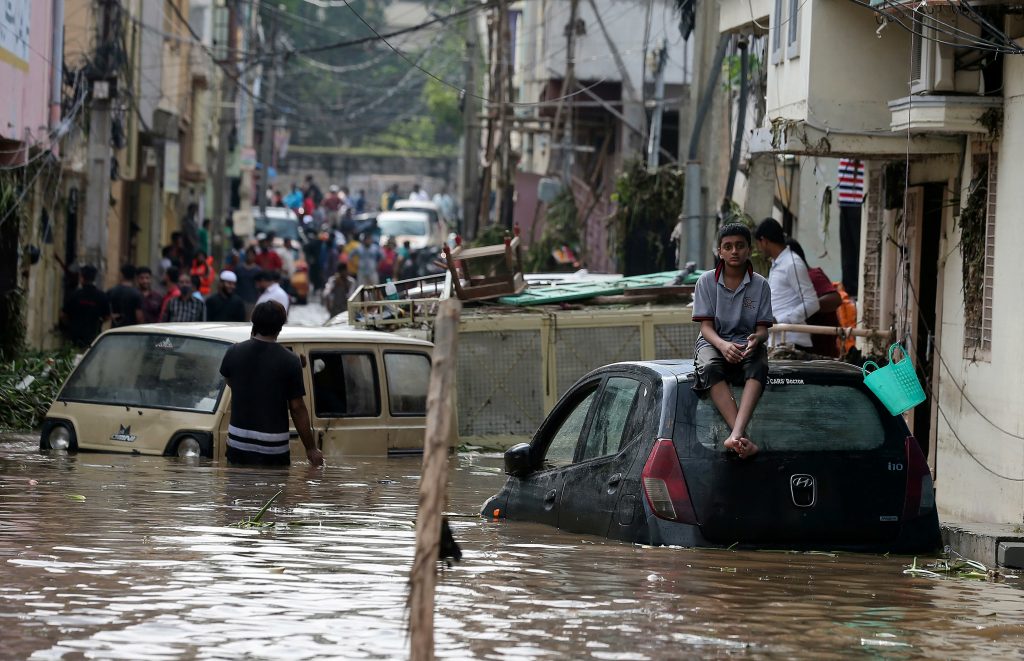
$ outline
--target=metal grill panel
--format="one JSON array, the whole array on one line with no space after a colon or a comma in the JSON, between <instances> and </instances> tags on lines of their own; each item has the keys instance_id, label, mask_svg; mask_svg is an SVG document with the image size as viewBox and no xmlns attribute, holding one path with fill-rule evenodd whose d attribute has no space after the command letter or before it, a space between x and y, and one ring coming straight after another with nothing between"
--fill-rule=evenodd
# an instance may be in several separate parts
<instances>
[{"instance_id":1,"label":"metal grill panel","mask_svg":"<svg viewBox=\"0 0 1024 661\"><path fill-rule=\"evenodd\" d=\"M516 331L486 331L461 333L459 338L457 376L459 435L466 436L509 435L532 435L543 419L544 411L542 385L543 381L540 330L520 330Z\"/></svg>"},{"instance_id":2,"label":"metal grill panel","mask_svg":"<svg viewBox=\"0 0 1024 661\"><path fill-rule=\"evenodd\" d=\"M639 325L601 328L574 328L558 329L555 334L556 348L558 397L565 393L579 378L595 368L611 363L630 360L639 360L641 356L641 330Z\"/></svg>"},{"instance_id":3,"label":"metal grill panel","mask_svg":"<svg viewBox=\"0 0 1024 661\"><path fill-rule=\"evenodd\" d=\"M654 324L654 339L655 359L659 360L666 359L693 359L693 348L699 332L699 326L693 322L683 324Z\"/></svg>"}]
</instances>

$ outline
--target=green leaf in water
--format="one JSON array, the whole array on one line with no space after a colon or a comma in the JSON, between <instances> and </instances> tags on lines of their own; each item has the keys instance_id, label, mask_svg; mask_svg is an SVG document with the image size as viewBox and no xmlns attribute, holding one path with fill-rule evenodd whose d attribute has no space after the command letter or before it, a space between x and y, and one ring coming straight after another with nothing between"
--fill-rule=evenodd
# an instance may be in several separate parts
<instances>
[{"instance_id":1,"label":"green leaf in water","mask_svg":"<svg viewBox=\"0 0 1024 661\"><path fill-rule=\"evenodd\" d=\"M84 495L76 494L64 494L69 500L81 502L86 500L86 497Z\"/></svg>"}]
</instances>

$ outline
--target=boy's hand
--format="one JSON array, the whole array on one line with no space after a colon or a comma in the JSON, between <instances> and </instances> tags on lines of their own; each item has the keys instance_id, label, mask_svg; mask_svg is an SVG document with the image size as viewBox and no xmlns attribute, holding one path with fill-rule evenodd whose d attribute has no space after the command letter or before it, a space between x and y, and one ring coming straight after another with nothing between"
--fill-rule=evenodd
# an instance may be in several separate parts
<instances>
[{"instance_id":1,"label":"boy's hand","mask_svg":"<svg viewBox=\"0 0 1024 661\"><path fill-rule=\"evenodd\" d=\"M745 357L756 351L761 344L761 337L757 334L750 334L747 339L747 344L741 355Z\"/></svg>"},{"instance_id":2,"label":"boy's hand","mask_svg":"<svg viewBox=\"0 0 1024 661\"><path fill-rule=\"evenodd\" d=\"M743 346L727 341L723 341L719 349L726 361L735 364L741 362L744 355L743 350Z\"/></svg>"}]
</instances>

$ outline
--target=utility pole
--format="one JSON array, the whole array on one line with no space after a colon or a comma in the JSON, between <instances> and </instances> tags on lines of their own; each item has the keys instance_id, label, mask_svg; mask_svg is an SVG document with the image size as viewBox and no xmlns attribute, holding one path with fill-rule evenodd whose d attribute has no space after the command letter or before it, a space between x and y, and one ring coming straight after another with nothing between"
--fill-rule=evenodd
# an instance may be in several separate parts
<instances>
[{"instance_id":1,"label":"utility pole","mask_svg":"<svg viewBox=\"0 0 1024 661\"><path fill-rule=\"evenodd\" d=\"M513 86L511 52L511 36L509 18L508 0L499 0L499 24L498 35L501 45L501 54L498 96L499 128L501 138L496 200L497 210L497 224L511 230L513 223L512 199L513 195L513 168L511 158L511 129L510 106Z\"/></svg>"},{"instance_id":2,"label":"utility pole","mask_svg":"<svg viewBox=\"0 0 1024 661\"><path fill-rule=\"evenodd\" d=\"M116 86L116 74L109 50L115 13L118 9L116 0L96 0L98 10L96 66L98 73L91 86L90 119L87 153L88 171L88 189L83 230L83 243L81 256L85 263L94 265L99 271L97 283L102 285L106 269L108 234L107 222L110 209L111 167L112 154L111 139L111 108Z\"/></svg>"},{"instance_id":3,"label":"utility pole","mask_svg":"<svg viewBox=\"0 0 1024 661\"><path fill-rule=\"evenodd\" d=\"M562 96L566 97L574 92L575 84L575 48L576 26L578 18L578 0L570 0L570 8L569 21L566 28L567 48L566 68L562 90ZM562 162L562 176L564 185L571 188L574 150L574 132L572 103L570 98L565 98L567 105L565 112L561 142Z\"/></svg>"},{"instance_id":4,"label":"utility pole","mask_svg":"<svg viewBox=\"0 0 1024 661\"><path fill-rule=\"evenodd\" d=\"M648 172L655 172L659 166L662 126L664 91L664 72L667 59L667 41L663 39L661 44L655 55L656 59L655 66L655 95L647 153Z\"/></svg>"},{"instance_id":5,"label":"utility pole","mask_svg":"<svg viewBox=\"0 0 1024 661\"><path fill-rule=\"evenodd\" d=\"M477 130L477 94L476 90L477 64L477 24L475 15L471 12L466 19L466 52L464 64L465 88L462 111L463 123L462 202L462 216L463 222L462 233L469 239L475 238L475 220L478 216L479 194L477 188L479 176L479 134Z\"/></svg>"},{"instance_id":6,"label":"utility pole","mask_svg":"<svg viewBox=\"0 0 1024 661\"><path fill-rule=\"evenodd\" d=\"M493 167L496 159L495 154L495 127L496 123L495 108L495 99L499 92L500 87L499 76L501 53L499 21L492 12L488 19L488 34L490 62L488 85L487 122L486 144L484 150L484 162L480 180L479 206L476 224L477 231L489 225L490 213L490 196L492 184ZM500 6L497 13L500 17Z\"/></svg>"},{"instance_id":7,"label":"utility pole","mask_svg":"<svg viewBox=\"0 0 1024 661\"><path fill-rule=\"evenodd\" d=\"M230 206L229 199L230 188L227 184L227 154L231 131L235 121L235 82L231 77L236 71L234 54L235 48L236 12L230 4L222 9L227 12L227 40L223 49L224 59L221 68L222 81L221 100L218 118L218 145L215 169L213 211L210 236L212 254L216 264L223 264L225 249L223 241L226 215Z\"/></svg>"},{"instance_id":8,"label":"utility pole","mask_svg":"<svg viewBox=\"0 0 1024 661\"><path fill-rule=\"evenodd\" d=\"M261 139L260 158L262 166L260 189L257 193L259 204L260 215L265 217L267 202L266 190L270 182L269 172L271 165L272 157L274 124L273 109L274 99L276 91L278 58L276 54L272 54L266 75L267 87L265 95L262 138ZM273 53L276 47L277 23L268 19L267 38L265 49Z\"/></svg>"}]
</instances>

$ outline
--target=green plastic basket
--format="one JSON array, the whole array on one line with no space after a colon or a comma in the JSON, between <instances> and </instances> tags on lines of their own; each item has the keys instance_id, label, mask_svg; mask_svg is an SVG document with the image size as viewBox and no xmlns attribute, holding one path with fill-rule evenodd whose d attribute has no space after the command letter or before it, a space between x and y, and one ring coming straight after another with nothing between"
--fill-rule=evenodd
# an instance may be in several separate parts
<instances>
[{"instance_id":1,"label":"green plastic basket","mask_svg":"<svg viewBox=\"0 0 1024 661\"><path fill-rule=\"evenodd\" d=\"M892 415L899 415L923 402L926 396L916 374L913 364L905 348L899 343L894 343L888 350L888 365L880 367L872 361L867 361L862 368L865 384L886 407ZM902 358L896 363L893 359L893 352L897 347L901 350ZM869 373L867 368L870 364L875 369Z\"/></svg>"}]
</instances>

